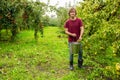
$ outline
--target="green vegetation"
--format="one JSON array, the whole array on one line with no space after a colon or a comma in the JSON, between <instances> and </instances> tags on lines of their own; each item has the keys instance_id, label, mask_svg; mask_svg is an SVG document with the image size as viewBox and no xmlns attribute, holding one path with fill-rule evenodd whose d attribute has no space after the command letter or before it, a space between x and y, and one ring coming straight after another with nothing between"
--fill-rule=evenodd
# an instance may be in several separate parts
<instances>
[{"instance_id":1,"label":"green vegetation","mask_svg":"<svg viewBox=\"0 0 120 80\"><path fill-rule=\"evenodd\" d=\"M26 0L1 0L0 3L0 13L1 11L0 16L0 40L4 40L2 36L1 32L4 28L5 29L7 34L8 30L10 30L11 34L10 39L11 37L12 42L13 41L18 33L23 30L34 29L34 33L35 39L39 38L37 36L38 31L42 32L40 33L43 34L42 21L41 19L43 14L45 13L46 5L46 4L39 2L30 2Z\"/></svg>"},{"instance_id":2,"label":"green vegetation","mask_svg":"<svg viewBox=\"0 0 120 80\"><path fill-rule=\"evenodd\" d=\"M120 13L120 1L116 0L100 0L102 1L96 0L92 0L90 1L86 0L82 3L79 4L82 4L77 6L78 16L82 18L85 25L85 31L83 41L84 49L84 53L86 53L86 56L89 56L91 62L92 60L95 67L96 65L96 67L93 71L93 72L88 78L88 79L92 79L94 75L95 79L99 78L104 79L104 77L108 77L108 80L110 79L117 80L116 77L116 75L119 75L120 75L120 72L119 74L117 74L114 72L114 68L116 64L116 63L120 63L120 62L118 59L120 56L120 28L119 30L120 24L120 17L119 19ZM119 80L120 78L120 76L119 76ZM101 75L102 77L99 76ZM96 64L97 62L97 66Z\"/></svg>"},{"instance_id":3,"label":"green vegetation","mask_svg":"<svg viewBox=\"0 0 120 80\"><path fill-rule=\"evenodd\" d=\"M17 39L16 42L12 43L7 42L5 43L1 42L0 45L0 80L12 79L13 80L28 80L32 79L37 80L35 79L44 80L48 79L51 80L55 79L58 77L63 76L63 72L69 71L67 69L67 49L67 45L65 45L66 41L65 39L57 37L59 35L55 34L60 30L57 28L46 28L45 31L45 37L38 40L38 42L35 41L33 36L34 32L32 31L24 31L22 32L18 35L16 36L19 38L17 42ZM63 64L63 66L59 66L62 64ZM64 50L63 48L64 46Z\"/></svg>"},{"instance_id":4,"label":"green vegetation","mask_svg":"<svg viewBox=\"0 0 120 80\"><path fill-rule=\"evenodd\" d=\"M98 57L95 53L92 54L93 56L88 56L88 55L87 51L84 51L84 67L83 69L79 69L77 66L77 55L74 56L74 63L75 69L74 71L70 71L68 67L69 67L69 61L68 56L69 58L68 51L68 47L67 40L66 36L58 32L60 31L59 28L55 27L46 27L44 30L44 38L39 38L38 41L35 41L33 36L34 32L32 31L23 31L17 35L18 40L17 38L16 42L11 42L13 43L7 42L0 42L0 80L8 80L6 79L19 80L48 80L46 79L53 80L69 80L67 79L74 80L86 80L84 79L91 80L96 79L100 80L113 79L118 79L116 74L116 70L115 66L117 62L118 64L119 58L113 55L109 55L105 57L105 56L101 54L100 53ZM95 56L97 60L94 60L93 55L94 56Z\"/></svg>"},{"instance_id":5,"label":"green vegetation","mask_svg":"<svg viewBox=\"0 0 120 80\"><path fill-rule=\"evenodd\" d=\"M69 65L69 61L67 37L63 32L63 28L64 22L68 17L68 11L69 7L62 7L56 8L56 6L50 6L48 0L48 4L43 3L38 1L35 2L26 0L1 0L0 3L0 59L0 80L69 80L119 80L120 78L120 22L120 0L83 0L84 2L78 3L76 7L77 11L77 16L83 20L85 26L85 30L84 35L82 40L83 48L84 68L80 69L77 66L77 53L74 57L74 62L75 70L71 71L68 69ZM47 15L44 15L48 10L57 12L57 18L51 18ZM39 30L42 34L37 34ZM46 27L51 25L53 27ZM58 25L60 27L54 27ZM44 37L42 36L44 31Z\"/></svg>"}]
</instances>

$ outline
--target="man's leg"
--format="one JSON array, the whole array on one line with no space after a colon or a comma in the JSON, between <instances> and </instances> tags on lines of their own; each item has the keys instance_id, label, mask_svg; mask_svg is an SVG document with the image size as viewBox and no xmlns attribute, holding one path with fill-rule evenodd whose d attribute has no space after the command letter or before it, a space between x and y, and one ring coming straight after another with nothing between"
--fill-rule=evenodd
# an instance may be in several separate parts
<instances>
[{"instance_id":1,"label":"man's leg","mask_svg":"<svg viewBox=\"0 0 120 80\"><path fill-rule=\"evenodd\" d=\"M73 56L71 43L69 43L69 50L70 60L69 64L70 62L70 70L73 70L74 69L73 64Z\"/></svg>"},{"instance_id":2,"label":"man's leg","mask_svg":"<svg viewBox=\"0 0 120 80\"><path fill-rule=\"evenodd\" d=\"M82 54L83 56L82 48L82 44L80 44L80 49L78 55L78 67L81 68L83 63Z\"/></svg>"}]
</instances>

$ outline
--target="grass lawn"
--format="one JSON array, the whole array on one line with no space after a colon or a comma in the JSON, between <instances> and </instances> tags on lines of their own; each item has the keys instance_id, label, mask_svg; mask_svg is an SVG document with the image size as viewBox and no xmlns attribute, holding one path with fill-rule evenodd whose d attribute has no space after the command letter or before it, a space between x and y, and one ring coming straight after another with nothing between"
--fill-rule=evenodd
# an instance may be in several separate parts
<instances>
[{"instance_id":1,"label":"grass lawn","mask_svg":"<svg viewBox=\"0 0 120 80\"><path fill-rule=\"evenodd\" d=\"M84 79L85 77L80 74L84 72L84 70L79 70L77 67L77 60L74 61L75 70L73 71L69 71L68 66L69 68L69 62L68 47L67 38L63 37L59 37L59 35L62 35L59 32L59 28L53 27L48 27L44 29L44 36L43 38L39 37L38 41L36 42L33 35L35 33L32 31L21 31L17 37L18 38L15 43L5 42L0 42L0 80L69 80L67 79L72 80ZM75 57L77 57L76 55Z\"/></svg>"},{"instance_id":2,"label":"grass lawn","mask_svg":"<svg viewBox=\"0 0 120 80\"><path fill-rule=\"evenodd\" d=\"M74 55L74 71L70 71L69 68L69 58L68 45L67 38L65 35L60 33L60 29L56 27L45 27L44 32L44 37L39 37L38 41L35 41L34 38L34 33L31 29L31 31L24 31L20 32L17 36L17 40L14 42L0 42L0 80L112 80L112 78L117 79L115 75L111 76L114 72L115 66L114 66L119 60L119 59L115 57L113 58L110 54L108 57L104 57L104 55L100 55L100 53L98 56L94 55L92 56L88 56L87 51L88 50L84 50L83 59L84 57L84 66L86 66L85 68L79 69L77 66L77 55L78 54Z\"/></svg>"}]
</instances>

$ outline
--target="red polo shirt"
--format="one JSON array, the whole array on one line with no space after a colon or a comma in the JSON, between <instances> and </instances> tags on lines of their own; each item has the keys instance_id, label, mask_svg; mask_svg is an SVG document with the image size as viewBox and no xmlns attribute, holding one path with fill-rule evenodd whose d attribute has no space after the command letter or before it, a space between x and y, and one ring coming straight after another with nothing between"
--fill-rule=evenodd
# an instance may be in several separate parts
<instances>
[{"instance_id":1,"label":"red polo shirt","mask_svg":"<svg viewBox=\"0 0 120 80\"><path fill-rule=\"evenodd\" d=\"M68 30L70 33L74 33L78 36L77 37L73 37L69 35L68 40L70 42L75 42L79 39L80 33L80 27L83 26L82 20L78 18L75 19L77 20L73 20L69 19L65 22L64 27L64 28L68 28Z\"/></svg>"}]
</instances>

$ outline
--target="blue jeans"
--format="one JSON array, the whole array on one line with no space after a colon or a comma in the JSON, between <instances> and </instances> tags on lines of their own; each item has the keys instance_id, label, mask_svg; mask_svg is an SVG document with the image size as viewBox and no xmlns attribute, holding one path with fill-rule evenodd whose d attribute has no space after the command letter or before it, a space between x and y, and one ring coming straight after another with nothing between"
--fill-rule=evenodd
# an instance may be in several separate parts
<instances>
[{"instance_id":1,"label":"blue jeans","mask_svg":"<svg viewBox=\"0 0 120 80\"><path fill-rule=\"evenodd\" d=\"M73 55L72 50L71 42L69 42L69 50L70 58L69 56L70 61L73 61L73 57L74 53ZM83 55L82 48L82 44L80 42L80 49L78 55L78 60L82 60L82 53Z\"/></svg>"}]
</instances>

